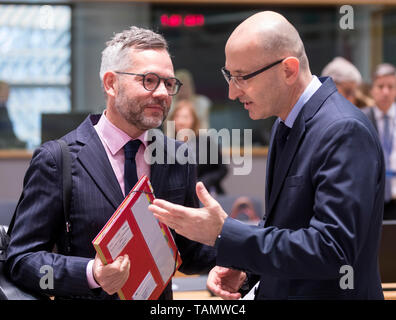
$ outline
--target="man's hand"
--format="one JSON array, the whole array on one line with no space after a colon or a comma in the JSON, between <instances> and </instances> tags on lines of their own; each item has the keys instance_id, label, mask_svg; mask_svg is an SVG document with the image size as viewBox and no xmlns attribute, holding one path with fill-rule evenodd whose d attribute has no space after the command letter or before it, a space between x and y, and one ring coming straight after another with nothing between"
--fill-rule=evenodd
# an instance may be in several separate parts
<instances>
[{"instance_id":1,"label":"man's hand","mask_svg":"<svg viewBox=\"0 0 396 320\"><path fill-rule=\"evenodd\" d=\"M244 282L246 278L246 274L243 272L238 270L215 266L209 273L207 281L207 288L216 295L226 300L233 300L240 299L241 295L238 291Z\"/></svg>"},{"instance_id":2,"label":"man's hand","mask_svg":"<svg viewBox=\"0 0 396 320\"><path fill-rule=\"evenodd\" d=\"M110 264L104 265L97 254L96 254L93 266L93 275L95 280L101 287L104 291L110 295L114 294L121 289L127 280L129 276L130 265L130 261L128 255L120 256Z\"/></svg>"},{"instance_id":3,"label":"man's hand","mask_svg":"<svg viewBox=\"0 0 396 320\"><path fill-rule=\"evenodd\" d=\"M202 182L198 182L196 186L196 192L199 199L205 207L201 208L191 208L173 204L164 200L157 199L149 206L149 210L151 210L156 218L167 225L178 233L192 240L208 245L213 246L217 237L220 233L227 215L219 204L209 193L204 186Z\"/></svg>"}]
</instances>

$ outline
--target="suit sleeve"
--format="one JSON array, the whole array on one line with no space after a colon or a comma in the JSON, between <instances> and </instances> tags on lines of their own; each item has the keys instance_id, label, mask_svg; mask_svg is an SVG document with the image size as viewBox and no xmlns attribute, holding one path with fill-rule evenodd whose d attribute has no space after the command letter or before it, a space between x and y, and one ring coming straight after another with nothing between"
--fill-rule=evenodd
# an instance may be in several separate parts
<instances>
[{"instance_id":1,"label":"suit sleeve","mask_svg":"<svg viewBox=\"0 0 396 320\"><path fill-rule=\"evenodd\" d=\"M6 269L10 277L21 287L46 294L60 296L72 295L74 296L91 294L93 291L89 289L86 277L86 268L89 258L66 256L53 252L54 244L60 244L59 240L64 231L64 223L62 199L62 177L61 170L57 165L56 156L60 157L60 149L57 143L51 142L40 147L34 154L24 180L23 200L18 205L16 218L7 253Z\"/></svg>"},{"instance_id":2,"label":"suit sleeve","mask_svg":"<svg viewBox=\"0 0 396 320\"><path fill-rule=\"evenodd\" d=\"M222 230L218 248L217 264L244 270L256 274L265 274L269 276L298 279L326 279L339 277L340 266L354 264L370 232L370 226L377 224L378 220L383 218L378 214L379 200L384 190L383 178L384 171L382 154L378 141L368 129L360 121L343 119L333 123L322 130L322 136L318 136L314 157L310 160L310 178L314 194L313 215L307 227L294 230L278 228L274 226L262 227L246 225L231 218L227 218ZM299 212L287 213L298 216ZM301 201L304 201L304 194L301 194ZM282 211L275 213L281 215Z\"/></svg>"}]
</instances>

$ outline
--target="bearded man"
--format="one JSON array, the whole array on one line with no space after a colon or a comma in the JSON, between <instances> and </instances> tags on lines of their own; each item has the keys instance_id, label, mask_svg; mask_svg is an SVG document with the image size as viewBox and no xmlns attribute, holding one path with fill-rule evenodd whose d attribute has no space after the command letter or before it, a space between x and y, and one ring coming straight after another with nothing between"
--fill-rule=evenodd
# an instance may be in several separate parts
<instances>
[{"instance_id":1,"label":"bearded man","mask_svg":"<svg viewBox=\"0 0 396 320\"><path fill-rule=\"evenodd\" d=\"M163 37L149 30L136 27L131 28L115 35L102 53L100 76L106 99L106 108L102 115L90 115L79 127L62 138L68 144L71 156L72 186L70 210L71 230L70 254L66 255L62 194L62 169L59 165L61 154L59 144L55 141L47 142L35 151L24 181L23 199L18 204L16 218L7 254L7 271L12 280L29 290L54 296L58 298L71 298L116 299L115 294L124 284L130 275L130 264L134 257L120 256L112 264L104 265L96 254L91 242L106 223L140 177L145 174L150 178L156 196L183 205L197 207L198 203L194 190L196 182L196 168L191 164L148 163L143 156L147 145L147 130L160 126L167 115L174 95L178 93L181 83L175 76L166 41ZM183 263L179 270L185 273L207 273L215 263L214 249L174 234ZM40 288L41 269L44 265L53 267L53 289ZM168 159L167 152L175 153L180 144L173 141L176 150L167 150L168 138L163 136L154 143L163 144L164 159ZM172 299L171 283L169 283L159 299ZM57 254L52 251L55 244L57 248Z\"/></svg>"}]
</instances>

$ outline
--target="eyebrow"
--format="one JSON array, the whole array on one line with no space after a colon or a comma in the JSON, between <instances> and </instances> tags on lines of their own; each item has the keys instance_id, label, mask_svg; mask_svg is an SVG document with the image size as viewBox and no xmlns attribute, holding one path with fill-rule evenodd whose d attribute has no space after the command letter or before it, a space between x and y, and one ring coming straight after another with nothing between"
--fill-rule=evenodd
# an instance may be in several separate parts
<instances>
[{"instance_id":1,"label":"eyebrow","mask_svg":"<svg viewBox=\"0 0 396 320\"><path fill-rule=\"evenodd\" d=\"M167 78L174 78L177 77L173 74L174 75L170 75L164 76L162 75L158 72L150 70L150 71L146 69L143 69L146 71L141 72L137 72L135 73L145 74L150 73L154 73L162 77Z\"/></svg>"},{"instance_id":2,"label":"eyebrow","mask_svg":"<svg viewBox=\"0 0 396 320\"><path fill-rule=\"evenodd\" d=\"M243 75L249 72L247 71L240 70L236 70L232 72L233 73L239 75ZM225 68L226 70L230 72L231 75L231 72L229 69Z\"/></svg>"}]
</instances>

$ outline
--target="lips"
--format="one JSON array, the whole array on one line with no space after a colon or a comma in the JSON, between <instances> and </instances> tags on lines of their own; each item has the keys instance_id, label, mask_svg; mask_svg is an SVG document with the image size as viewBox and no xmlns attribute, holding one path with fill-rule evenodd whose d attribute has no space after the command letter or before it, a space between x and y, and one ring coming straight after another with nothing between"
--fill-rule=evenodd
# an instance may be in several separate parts
<instances>
[{"instance_id":1,"label":"lips","mask_svg":"<svg viewBox=\"0 0 396 320\"><path fill-rule=\"evenodd\" d=\"M154 104L150 104L146 105L146 108L153 111L157 112L161 112L164 113L165 109L166 108L162 105L157 103L152 103Z\"/></svg>"},{"instance_id":2,"label":"lips","mask_svg":"<svg viewBox=\"0 0 396 320\"><path fill-rule=\"evenodd\" d=\"M151 105L147 106L147 108L155 110L162 111L163 113L164 109L162 106L158 105Z\"/></svg>"},{"instance_id":3,"label":"lips","mask_svg":"<svg viewBox=\"0 0 396 320\"><path fill-rule=\"evenodd\" d=\"M245 104L244 105L244 108L247 109L248 109L248 107L253 103L249 101L245 101L241 103Z\"/></svg>"}]
</instances>

